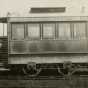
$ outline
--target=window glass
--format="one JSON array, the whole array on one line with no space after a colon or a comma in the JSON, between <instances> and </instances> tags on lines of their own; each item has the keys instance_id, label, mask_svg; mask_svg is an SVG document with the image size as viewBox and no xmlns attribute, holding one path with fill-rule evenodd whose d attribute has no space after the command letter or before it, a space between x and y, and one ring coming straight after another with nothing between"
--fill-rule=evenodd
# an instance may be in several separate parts
<instances>
[{"instance_id":1,"label":"window glass","mask_svg":"<svg viewBox=\"0 0 88 88\"><path fill-rule=\"evenodd\" d=\"M70 24L68 23L59 23L58 26L58 38L61 39L70 39L71 37L71 33Z\"/></svg>"},{"instance_id":2,"label":"window glass","mask_svg":"<svg viewBox=\"0 0 88 88\"><path fill-rule=\"evenodd\" d=\"M47 39L51 38L51 39L55 37L55 24L43 24L43 38L47 38L45 39L49 38Z\"/></svg>"},{"instance_id":3,"label":"window glass","mask_svg":"<svg viewBox=\"0 0 88 88\"><path fill-rule=\"evenodd\" d=\"M24 39L24 24L12 24L12 39Z\"/></svg>"},{"instance_id":4,"label":"window glass","mask_svg":"<svg viewBox=\"0 0 88 88\"><path fill-rule=\"evenodd\" d=\"M3 36L4 33L3 28L3 23L0 23L0 36Z\"/></svg>"},{"instance_id":5,"label":"window glass","mask_svg":"<svg viewBox=\"0 0 88 88\"><path fill-rule=\"evenodd\" d=\"M28 24L28 37L31 38L39 38L40 36L40 25L38 24Z\"/></svg>"},{"instance_id":6,"label":"window glass","mask_svg":"<svg viewBox=\"0 0 88 88\"><path fill-rule=\"evenodd\" d=\"M8 24L4 23L4 31L3 35L6 36L7 36L7 25Z\"/></svg>"},{"instance_id":7,"label":"window glass","mask_svg":"<svg viewBox=\"0 0 88 88\"><path fill-rule=\"evenodd\" d=\"M74 23L74 38L85 38L86 36L86 34L85 31L86 33L85 29L86 31L85 24L86 23Z\"/></svg>"}]
</instances>

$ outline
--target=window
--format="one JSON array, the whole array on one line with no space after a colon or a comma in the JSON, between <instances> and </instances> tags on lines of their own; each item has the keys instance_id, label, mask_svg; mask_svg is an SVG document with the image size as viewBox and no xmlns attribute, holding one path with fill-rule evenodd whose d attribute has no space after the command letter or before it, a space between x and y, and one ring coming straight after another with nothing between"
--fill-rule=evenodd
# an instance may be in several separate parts
<instances>
[{"instance_id":1,"label":"window","mask_svg":"<svg viewBox=\"0 0 88 88\"><path fill-rule=\"evenodd\" d=\"M12 24L12 39L24 39L24 24Z\"/></svg>"},{"instance_id":2,"label":"window","mask_svg":"<svg viewBox=\"0 0 88 88\"><path fill-rule=\"evenodd\" d=\"M82 38L81 39L86 37L86 33L84 32L86 32L85 23L74 23L74 38L78 39Z\"/></svg>"},{"instance_id":3,"label":"window","mask_svg":"<svg viewBox=\"0 0 88 88\"><path fill-rule=\"evenodd\" d=\"M70 39L71 37L71 33L70 24L68 23L59 23L57 28L58 30L58 38L61 39Z\"/></svg>"},{"instance_id":4,"label":"window","mask_svg":"<svg viewBox=\"0 0 88 88\"><path fill-rule=\"evenodd\" d=\"M48 7L42 8L44 7L40 8L42 7L38 8L40 7L36 8L32 7L30 12L33 13L61 13L66 11L66 7L53 7L55 8Z\"/></svg>"},{"instance_id":5,"label":"window","mask_svg":"<svg viewBox=\"0 0 88 88\"><path fill-rule=\"evenodd\" d=\"M7 24L5 23L0 23L0 36L7 36Z\"/></svg>"},{"instance_id":6,"label":"window","mask_svg":"<svg viewBox=\"0 0 88 88\"><path fill-rule=\"evenodd\" d=\"M3 36L4 33L3 28L3 23L0 23L0 36Z\"/></svg>"},{"instance_id":7,"label":"window","mask_svg":"<svg viewBox=\"0 0 88 88\"><path fill-rule=\"evenodd\" d=\"M54 39L55 37L55 24L43 24L43 38L48 39Z\"/></svg>"},{"instance_id":8,"label":"window","mask_svg":"<svg viewBox=\"0 0 88 88\"><path fill-rule=\"evenodd\" d=\"M28 37L31 38L36 38L34 39L40 38L40 25L38 24L28 24Z\"/></svg>"},{"instance_id":9,"label":"window","mask_svg":"<svg viewBox=\"0 0 88 88\"><path fill-rule=\"evenodd\" d=\"M4 31L3 35L6 36L7 36L7 25L8 24L4 23L4 29L3 27Z\"/></svg>"}]
</instances>

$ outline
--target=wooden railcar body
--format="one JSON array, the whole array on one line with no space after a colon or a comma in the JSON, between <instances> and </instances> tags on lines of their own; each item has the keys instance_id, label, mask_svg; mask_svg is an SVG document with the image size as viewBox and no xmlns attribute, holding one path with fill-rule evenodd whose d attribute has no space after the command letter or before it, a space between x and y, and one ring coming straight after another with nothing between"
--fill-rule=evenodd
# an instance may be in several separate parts
<instances>
[{"instance_id":1,"label":"wooden railcar body","mask_svg":"<svg viewBox=\"0 0 88 88\"><path fill-rule=\"evenodd\" d=\"M88 17L77 16L73 17L65 16L67 17L61 16L63 17L58 16L60 17L13 17L8 19L8 23L9 27L8 29L9 37L8 35L9 49L9 63L12 64L25 64L31 61L38 63L62 63L65 61L70 61L74 63L78 63L85 62L85 64L88 60L87 61L88 45L88 20L87 22ZM19 38L17 39L13 38L14 34L12 35L12 30L13 32L15 32L14 29L16 29L17 28L13 28L13 31L12 28L12 26L16 25L20 25L25 28L22 28L22 32L23 30L24 32L22 37L24 38L20 39ZM34 24L34 29L38 31L39 33L39 34L35 36L30 36L27 31L31 29L31 27L28 30L28 25L31 26L33 26ZM48 29L48 32L47 33L52 31L52 33L50 35L46 34L44 36L44 30L47 31ZM79 33L78 34L79 30L84 33ZM50 31L49 28L48 28L50 25ZM64 35L62 32L65 32ZM61 32L59 31L63 30ZM60 34L61 33L62 33L62 35ZM78 26L78 30L77 28ZM65 30L67 31L64 31Z\"/></svg>"},{"instance_id":2,"label":"wooden railcar body","mask_svg":"<svg viewBox=\"0 0 88 88\"><path fill-rule=\"evenodd\" d=\"M40 68L62 68L67 65L69 65L67 68L70 66L71 69L73 69L73 65L71 64L75 64L74 67L80 66L77 68L81 68L85 70L84 67L86 67L86 71L88 71L88 17L86 16L60 16L56 17L56 16L54 17L7 17L7 21L8 37L8 43L5 42L6 46L9 46L5 49L7 49L7 59L7 63L2 62L9 68L13 69L15 67L17 70L18 68L20 69L26 66L27 64L27 67L30 71L30 66L35 67L37 66L38 70ZM3 47L2 51L4 49ZM2 54L5 55L5 54L6 53ZM3 60L4 62L4 59Z\"/></svg>"}]
</instances>

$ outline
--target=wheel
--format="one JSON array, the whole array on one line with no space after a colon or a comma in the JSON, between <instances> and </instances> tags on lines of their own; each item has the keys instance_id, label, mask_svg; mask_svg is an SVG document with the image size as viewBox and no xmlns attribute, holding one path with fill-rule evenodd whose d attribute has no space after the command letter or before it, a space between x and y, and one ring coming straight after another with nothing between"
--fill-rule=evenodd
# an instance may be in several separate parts
<instances>
[{"instance_id":1,"label":"wheel","mask_svg":"<svg viewBox=\"0 0 88 88\"><path fill-rule=\"evenodd\" d=\"M69 61L68 62L64 62L63 65L63 69L65 70L66 74L66 75L70 76L76 71L77 67L77 66L73 64Z\"/></svg>"},{"instance_id":2,"label":"wheel","mask_svg":"<svg viewBox=\"0 0 88 88\"><path fill-rule=\"evenodd\" d=\"M29 77L34 77L38 75L41 71L41 68L37 68L36 65L36 63L32 62L29 63L25 66L22 68L23 73L26 75L31 76Z\"/></svg>"}]
</instances>

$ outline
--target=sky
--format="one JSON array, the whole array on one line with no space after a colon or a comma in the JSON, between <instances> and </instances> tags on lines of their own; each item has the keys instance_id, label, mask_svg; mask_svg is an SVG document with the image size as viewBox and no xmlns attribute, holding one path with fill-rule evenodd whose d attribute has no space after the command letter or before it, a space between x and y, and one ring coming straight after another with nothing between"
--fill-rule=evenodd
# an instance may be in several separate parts
<instances>
[{"instance_id":1,"label":"sky","mask_svg":"<svg viewBox=\"0 0 88 88\"><path fill-rule=\"evenodd\" d=\"M29 11L31 7L60 7L63 6L61 7L65 6L67 9L67 13L72 14L79 14L81 12L85 13L84 12L87 14L88 13L87 8L88 10L88 0L0 0L0 16L7 16L5 15L9 12L13 13L11 12L22 13L28 13L28 11Z\"/></svg>"}]
</instances>

